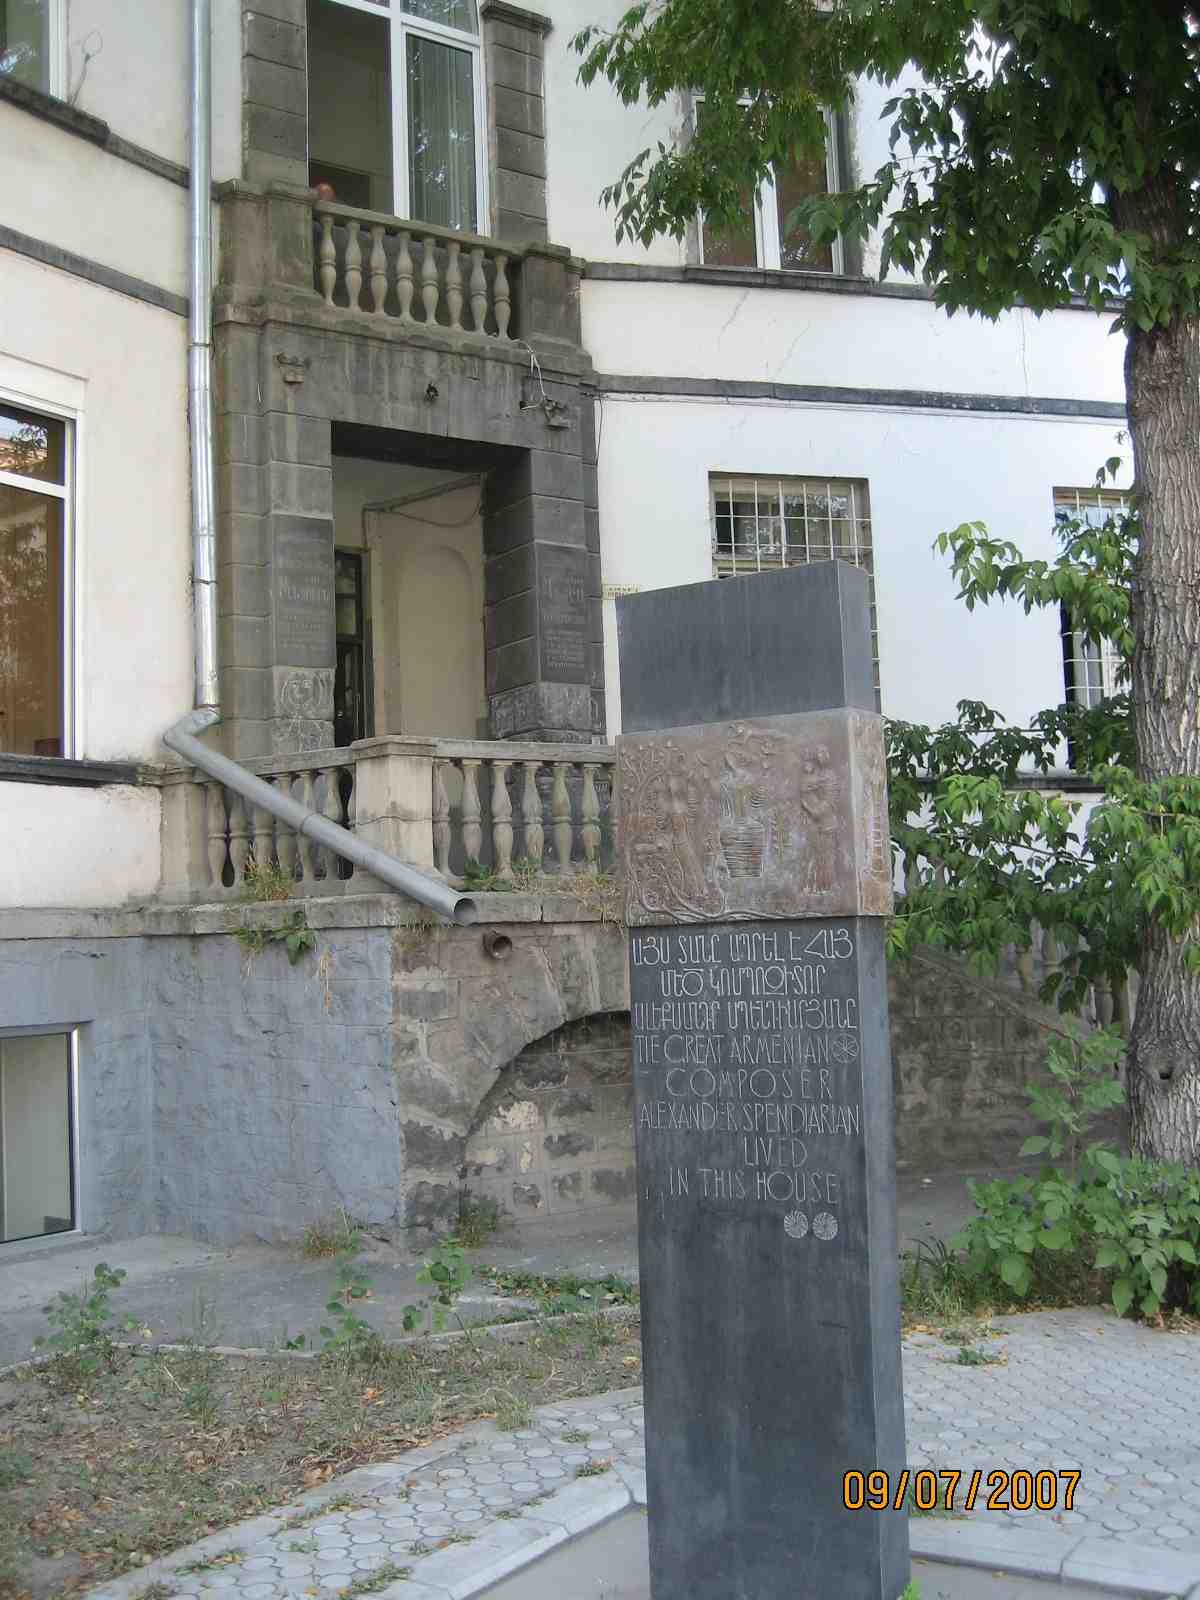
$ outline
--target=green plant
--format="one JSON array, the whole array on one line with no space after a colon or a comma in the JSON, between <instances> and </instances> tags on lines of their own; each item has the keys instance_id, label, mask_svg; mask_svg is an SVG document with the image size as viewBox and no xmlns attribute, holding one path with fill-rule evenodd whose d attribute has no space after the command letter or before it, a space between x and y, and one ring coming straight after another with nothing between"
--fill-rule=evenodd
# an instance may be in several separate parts
<instances>
[{"instance_id":1,"label":"green plant","mask_svg":"<svg viewBox=\"0 0 1200 1600\"><path fill-rule=\"evenodd\" d=\"M392 1562L387 1562L367 1573L353 1579L351 1583L337 1590L338 1596L348 1600L353 1597L378 1593L393 1583L408 1579L411 1569L403 1568Z\"/></svg>"},{"instance_id":2,"label":"green plant","mask_svg":"<svg viewBox=\"0 0 1200 1600\"><path fill-rule=\"evenodd\" d=\"M103 1262L96 1265L91 1279L79 1292L61 1291L43 1310L48 1322L58 1331L35 1339L35 1348L50 1351L52 1358L44 1371L62 1387L81 1386L97 1377L101 1371L113 1367L117 1353L109 1299L110 1293L119 1287L126 1275L124 1269L113 1269ZM130 1331L136 1325L131 1319L121 1325L121 1331Z\"/></svg>"},{"instance_id":3,"label":"green plant","mask_svg":"<svg viewBox=\"0 0 1200 1600\"><path fill-rule=\"evenodd\" d=\"M255 903L284 901L290 898L294 883L294 875L275 862L269 860L260 862L251 853L245 864L243 875L242 899Z\"/></svg>"},{"instance_id":4,"label":"green plant","mask_svg":"<svg viewBox=\"0 0 1200 1600\"><path fill-rule=\"evenodd\" d=\"M612 1460L608 1458L591 1460L577 1467L575 1475L579 1478L603 1475L612 1468Z\"/></svg>"},{"instance_id":5,"label":"green plant","mask_svg":"<svg viewBox=\"0 0 1200 1600\"><path fill-rule=\"evenodd\" d=\"M160 1582L154 1582L138 1591L134 1600L171 1600L176 1591L166 1583Z\"/></svg>"},{"instance_id":6,"label":"green plant","mask_svg":"<svg viewBox=\"0 0 1200 1600\"><path fill-rule=\"evenodd\" d=\"M921 1600L921 1592L920 1587L915 1580L910 1580L906 1585L897 1600Z\"/></svg>"},{"instance_id":7,"label":"green plant","mask_svg":"<svg viewBox=\"0 0 1200 1600\"><path fill-rule=\"evenodd\" d=\"M351 1361L369 1360L377 1355L382 1343L380 1334L354 1310L354 1303L370 1297L372 1290L370 1279L356 1258L357 1238L355 1234L354 1243L340 1251L336 1290L325 1306L332 1320L330 1324L322 1324L319 1330L324 1340L322 1354Z\"/></svg>"},{"instance_id":8,"label":"green plant","mask_svg":"<svg viewBox=\"0 0 1200 1600\"><path fill-rule=\"evenodd\" d=\"M571 1429L564 1432L562 1436L563 1442L571 1444L585 1444L590 1436L586 1431L578 1429Z\"/></svg>"},{"instance_id":9,"label":"green plant","mask_svg":"<svg viewBox=\"0 0 1200 1600\"><path fill-rule=\"evenodd\" d=\"M542 862L529 857L522 857L513 861L511 867L514 890L527 893L535 889L543 875Z\"/></svg>"},{"instance_id":10,"label":"green plant","mask_svg":"<svg viewBox=\"0 0 1200 1600\"><path fill-rule=\"evenodd\" d=\"M997 1354L983 1350L964 1343L959 1349L955 1359L956 1363L967 1366L981 1366L997 1364L1001 1364L1003 1358Z\"/></svg>"},{"instance_id":11,"label":"green plant","mask_svg":"<svg viewBox=\"0 0 1200 1600\"><path fill-rule=\"evenodd\" d=\"M10 1489L32 1477L34 1464L31 1456L19 1449L3 1448L0 1452L0 1490Z\"/></svg>"},{"instance_id":12,"label":"green plant","mask_svg":"<svg viewBox=\"0 0 1200 1600\"><path fill-rule=\"evenodd\" d=\"M516 1395L508 1391L504 1391L499 1395L495 1415L496 1426L504 1431L514 1432L527 1427L532 1417L532 1407L525 1397Z\"/></svg>"},{"instance_id":13,"label":"green plant","mask_svg":"<svg viewBox=\"0 0 1200 1600\"><path fill-rule=\"evenodd\" d=\"M304 955L316 946L316 934L308 924L304 909L297 909L285 922L276 927L243 925L235 930L235 936L246 952L248 959L252 959L273 944L284 944L290 965L296 966Z\"/></svg>"},{"instance_id":14,"label":"green plant","mask_svg":"<svg viewBox=\"0 0 1200 1600\"><path fill-rule=\"evenodd\" d=\"M470 858L464 863L463 884L465 889L475 892L512 892L514 886L511 878L500 878L493 868L487 867L474 858Z\"/></svg>"},{"instance_id":15,"label":"green plant","mask_svg":"<svg viewBox=\"0 0 1200 1600\"><path fill-rule=\"evenodd\" d=\"M639 1302L638 1286L613 1274L597 1279L585 1279L572 1274L548 1276L482 1265L476 1269L479 1276L504 1295L537 1301L541 1314L553 1316L618 1305L636 1306Z\"/></svg>"},{"instance_id":16,"label":"green plant","mask_svg":"<svg viewBox=\"0 0 1200 1600\"><path fill-rule=\"evenodd\" d=\"M459 1214L453 1237L465 1248L480 1248L499 1229L501 1221L500 1207L493 1198L464 1195L460 1199Z\"/></svg>"},{"instance_id":17,"label":"green plant","mask_svg":"<svg viewBox=\"0 0 1200 1600\"><path fill-rule=\"evenodd\" d=\"M356 1253L361 1243L362 1229L342 1207L336 1219L329 1221L315 1221L306 1227L301 1247L302 1256L309 1259L319 1259L337 1256L347 1252Z\"/></svg>"},{"instance_id":18,"label":"green plant","mask_svg":"<svg viewBox=\"0 0 1200 1600\"><path fill-rule=\"evenodd\" d=\"M417 1275L417 1282L429 1286L432 1292L427 1296L405 1307L403 1315L403 1326L406 1332L414 1332L425 1323L435 1331L443 1331L447 1321L447 1313L455 1309L459 1297L470 1280L473 1268L466 1260L463 1247L456 1237L441 1242L424 1261ZM467 1333L461 1319L455 1315L461 1329Z\"/></svg>"}]
</instances>

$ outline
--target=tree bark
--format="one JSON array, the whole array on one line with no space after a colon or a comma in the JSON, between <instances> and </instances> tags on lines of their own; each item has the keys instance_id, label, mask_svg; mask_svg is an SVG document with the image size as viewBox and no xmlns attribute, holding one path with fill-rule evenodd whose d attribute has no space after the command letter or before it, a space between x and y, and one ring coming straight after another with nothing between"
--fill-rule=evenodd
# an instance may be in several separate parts
<instances>
[{"instance_id":1,"label":"tree bark","mask_svg":"<svg viewBox=\"0 0 1200 1600\"><path fill-rule=\"evenodd\" d=\"M1200 777L1200 342L1196 318L1179 317L1167 327L1128 333L1125 368L1126 391L1141 523L1133 593L1135 645L1132 670L1133 725L1139 776L1148 782L1173 776ZM1188 970L1183 943L1152 925L1145 934L1139 959L1140 986L1131 1041L1128 1079L1132 1145L1137 1154L1200 1165L1200 975Z\"/></svg>"}]
</instances>

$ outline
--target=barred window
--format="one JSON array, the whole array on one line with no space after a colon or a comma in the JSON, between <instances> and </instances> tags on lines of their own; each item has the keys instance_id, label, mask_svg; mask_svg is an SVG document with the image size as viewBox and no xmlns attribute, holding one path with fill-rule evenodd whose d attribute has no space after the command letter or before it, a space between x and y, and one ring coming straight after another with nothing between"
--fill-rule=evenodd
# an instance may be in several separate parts
<instances>
[{"instance_id":1,"label":"barred window","mask_svg":"<svg viewBox=\"0 0 1200 1600\"><path fill-rule=\"evenodd\" d=\"M1120 656L1110 641L1089 639L1075 627L1069 610L1064 604L1060 610L1060 618L1066 699L1089 709L1119 691ZM1055 489L1054 494L1055 522L1061 526L1071 522L1081 522L1092 527L1101 527L1112 515L1125 513L1129 508L1128 496L1120 491L1093 489Z\"/></svg>"},{"instance_id":2,"label":"barred window","mask_svg":"<svg viewBox=\"0 0 1200 1600\"><path fill-rule=\"evenodd\" d=\"M869 578L873 674L878 703L880 681L871 520L866 481L790 477L752 478L715 474L710 478L714 576L724 578L837 558L864 569Z\"/></svg>"}]
</instances>

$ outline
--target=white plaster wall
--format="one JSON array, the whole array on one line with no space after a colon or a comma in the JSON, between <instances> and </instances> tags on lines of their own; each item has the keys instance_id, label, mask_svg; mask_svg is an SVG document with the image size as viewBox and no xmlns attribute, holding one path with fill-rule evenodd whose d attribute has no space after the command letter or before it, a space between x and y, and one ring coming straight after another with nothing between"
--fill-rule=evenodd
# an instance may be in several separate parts
<instances>
[{"instance_id":1,"label":"white plaster wall","mask_svg":"<svg viewBox=\"0 0 1200 1600\"><path fill-rule=\"evenodd\" d=\"M993 322L944 313L928 301L876 296L670 283L637 283L584 280L582 298L583 338L598 371L612 374L734 379L747 381L1123 401L1123 342L1107 335L1108 320L1084 311L1064 310L1039 318L1019 309Z\"/></svg>"},{"instance_id":2,"label":"white plaster wall","mask_svg":"<svg viewBox=\"0 0 1200 1600\"><path fill-rule=\"evenodd\" d=\"M191 706L189 478L186 421L186 324L183 318L12 254L4 256L4 296L0 314L0 390L33 407L65 403L79 409L75 572L78 621L76 648L77 722L74 755L96 759L144 761L162 759L161 731ZM44 855L66 850L65 835L47 830ZM78 847L89 862L97 852L96 839L81 835Z\"/></svg>"},{"instance_id":3,"label":"white plaster wall","mask_svg":"<svg viewBox=\"0 0 1200 1600\"><path fill-rule=\"evenodd\" d=\"M80 109L105 120L117 134L181 165L188 164L190 15L187 3L133 5L127 0L66 0L66 92ZM241 25L239 0L214 0L212 45L214 177L218 180L241 176Z\"/></svg>"},{"instance_id":4,"label":"white plaster wall","mask_svg":"<svg viewBox=\"0 0 1200 1600\"><path fill-rule=\"evenodd\" d=\"M1052 555L1052 489L1090 486L1100 462L1119 451L1114 423L753 402L605 398L600 407L599 466L603 584L648 589L712 578L709 473L866 479L872 511L884 713L926 723L950 718L961 698L980 699L1017 720L1062 699L1063 681L1057 617L1049 611L1026 616L1018 604L996 604L967 613L945 559L930 550L936 535L965 521L984 520L993 536L1013 539L1029 555ZM610 737L620 726L614 602L605 600L606 673Z\"/></svg>"},{"instance_id":5,"label":"white plaster wall","mask_svg":"<svg viewBox=\"0 0 1200 1600\"><path fill-rule=\"evenodd\" d=\"M0 782L0 815L3 819L4 857L0 872L0 908L85 907L114 906L143 900L156 894L160 872L160 793L155 787L114 786L94 789Z\"/></svg>"},{"instance_id":6,"label":"white plaster wall","mask_svg":"<svg viewBox=\"0 0 1200 1600\"><path fill-rule=\"evenodd\" d=\"M0 190L5 198L3 217L5 226L185 297L188 291L188 226L186 190L14 106L0 105ZM0 316L13 317L21 302L6 292Z\"/></svg>"}]
</instances>

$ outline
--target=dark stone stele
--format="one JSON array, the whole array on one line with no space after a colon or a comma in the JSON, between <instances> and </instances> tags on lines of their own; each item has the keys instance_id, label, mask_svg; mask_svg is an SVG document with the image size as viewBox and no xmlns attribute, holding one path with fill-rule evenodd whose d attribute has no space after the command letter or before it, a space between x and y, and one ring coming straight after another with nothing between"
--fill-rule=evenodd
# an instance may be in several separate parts
<instances>
[{"instance_id":1,"label":"dark stone stele","mask_svg":"<svg viewBox=\"0 0 1200 1600\"><path fill-rule=\"evenodd\" d=\"M277 515L274 520L274 576L276 659L281 664L322 667L334 665L334 552L332 524L327 521L308 517Z\"/></svg>"},{"instance_id":2,"label":"dark stone stele","mask_svg":"<svg viewBox=\"0 0 1200 1600\"><path fill-rule=\"evenodd\" d=\"M882 922L873 918L639 928L631 933L631 989L652 1595L660 1600L896 1600L908 1578L906 1513L846 1510L842 1475L848 1470L900 1472L905 1454L900 1362L892 1119Z\"/></svg>"},{"instance_id":3,"label":"dark stone stele","mask_svg":"<svg viewBox=\"0 0 1200 1600\"><path fill-rule=\"evenodd\" d=\"M846 1510L842 1485L846 1471L899 1473L904 1461L892 1106L882 917L860 900L733 921L730 891L740 876L759 874L769 901L773 878L807 870L807 856L722 842L724 866L714 866L708 810L691 796L690 767L705 754L679 738L686 730L829 711L873 712L867 577L839 562L628 597L617 602L623 725L633 735L659 733L672 762L662 793L663 862L697 856L696 880L713 871L729 912L707 919L687 906L629 931L652 1600L898 1600L909 1574L906 1513ZM789 802L757 778L730 800L718 782L722 809L786 833ZM870 861L869 813L836 795L829 801L859 863ZM828 771L848 783L852 768L831 760Z\"/></svg>"}]
</instances>

